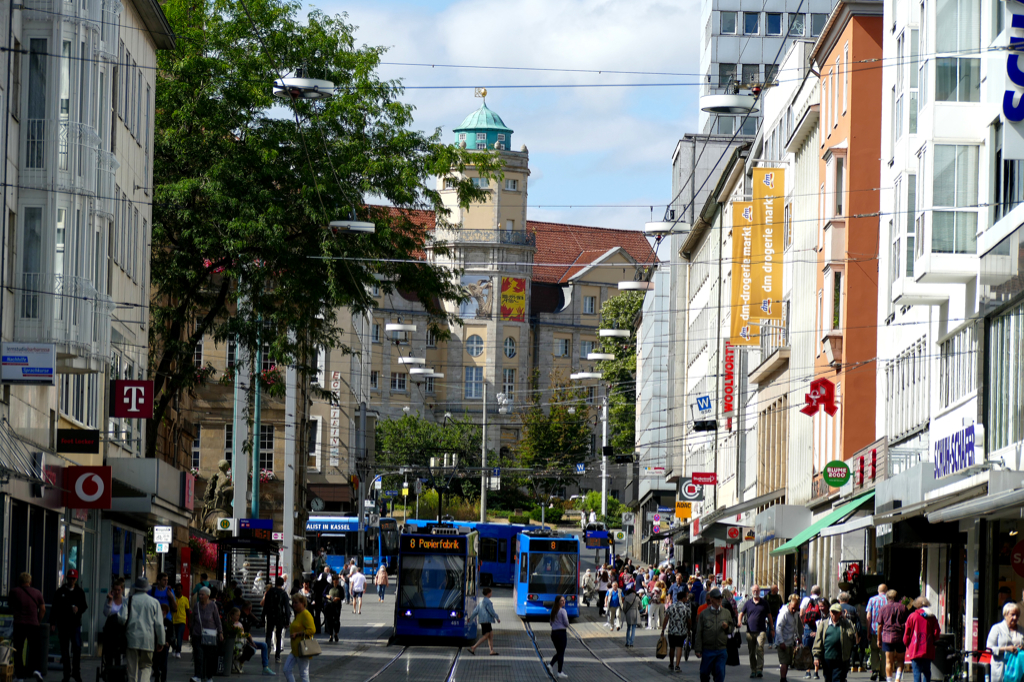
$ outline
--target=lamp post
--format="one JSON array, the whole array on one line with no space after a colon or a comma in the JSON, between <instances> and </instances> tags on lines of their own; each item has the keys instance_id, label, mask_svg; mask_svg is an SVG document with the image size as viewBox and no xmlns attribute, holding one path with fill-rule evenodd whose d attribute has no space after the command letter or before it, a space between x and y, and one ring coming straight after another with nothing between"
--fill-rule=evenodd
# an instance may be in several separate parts
<instances>
[{"instance_id":1,"label":"lamp post","mask_svg":"<svg viewBox=\"0 0 1024 682\"><path fill-rule=\"evenodd\" d=\"M601 491L601 513L602 517L607 516L607 476L608 462L607 458L608 442L608 401L606 393L603 390L602 400L602 413L601 417L602 425ZM595 379L599 380L604 376L599 372L578 372L569 375L571 380L580 380Z\"/></svg>"}]
</instances>

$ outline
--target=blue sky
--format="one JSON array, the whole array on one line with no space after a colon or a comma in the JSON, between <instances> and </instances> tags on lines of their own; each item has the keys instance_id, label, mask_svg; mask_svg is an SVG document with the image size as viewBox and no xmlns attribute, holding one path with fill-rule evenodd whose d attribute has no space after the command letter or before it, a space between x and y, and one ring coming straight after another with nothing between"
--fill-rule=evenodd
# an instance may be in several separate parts
<instances>
[{"instance_id":1,"label":"blue sky","mask_svg":"<svg viewBox=\"0 0 1024 682\"><path fill-rule=\"evenodd\" d=\"M512 148L526 144L530 152L529 219L640 230L653 211L658 220L671 197L671 154L680 135L696 129L696 87L502 89L503 84L649 83L696 82L697 76L656 76L487 70L384 65L381 76L402 79L407 88L404 100L416 106L415 127L429 132L440 126L445 140L453 140L452 129L481 103L473 95L474 86L488 87L487 103L513 129ZM386 62L692 73L698 72L699 3L650 0L460 0L427 2L318 0L306 4L332 14L347 13L360 44L387 46ZM596 208L592 204L638 204L644 208ZM457 89L419 90L411 86L462 86ZM558 204L583 205L577 208L538 208Z\"/></svg>"}]
</instances>

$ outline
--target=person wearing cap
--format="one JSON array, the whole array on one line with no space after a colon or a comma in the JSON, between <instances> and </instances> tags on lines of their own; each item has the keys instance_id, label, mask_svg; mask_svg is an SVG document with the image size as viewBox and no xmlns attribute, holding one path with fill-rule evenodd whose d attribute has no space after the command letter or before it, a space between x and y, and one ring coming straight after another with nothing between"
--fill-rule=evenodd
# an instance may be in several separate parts
<instances>
[{"instance_id":1,"label":"person wearing cap","mask_svg":"<svg viewBox=\"0 0 1024 682\"><path fill-rule=\"evenodd\" d=\"M843 610L840 604L831 604L827 618L820 619L817 624L812 647L812 654L815 661L820 662L825 682L846 682L849 668L849 663L856 640L856 632L853 624L843 616Z\"/></svg>"},{"instance_id":2,"label":"person wearing cap","mask_svg":"<svg viewBox=\"0 0 1024 682\"><path fill-rule=\"evenodd\" d=\"M736 622L731 612L722 607L723 595L720 589L714 588L706 593L707 608L699 614L695 629L694 649L697 656L701 658L700 675L701 682L708 682L713 675L715 682L723 682L728 654L728 642L736 627Z\"/></svg>"},{"instance_id":3,"label":"person wearing cap","mask_svg":"<svg viewBox=\"0 0 1024 682\"><path fill-rule=\"evenodd\" d=\"M53 598L51 616L51 631L58 634L63 672L62 682L68 682L71 678L77 682L82 682L80 662L82 646L81 629L82 615L88 607L84 590L78 584L79 572L73 568L67 571L64 584L57 590Z\"/></svg>"},{"instance_id":4,"label":"person wearing cap","mask_svg":"<svg viewBox=\"0 0 1024 682\"><path fill-rule=\"evenodd\" d=\"M117 617L126 625L127 653L127 682L150 682L153 672L154 653L159 651L166 645L166 635L163 621L164 617L158 600L148 595L150 584L143 575L135 580L133 593L128 600L127 607L120 610Z\"/></svg>"}]
</instances>

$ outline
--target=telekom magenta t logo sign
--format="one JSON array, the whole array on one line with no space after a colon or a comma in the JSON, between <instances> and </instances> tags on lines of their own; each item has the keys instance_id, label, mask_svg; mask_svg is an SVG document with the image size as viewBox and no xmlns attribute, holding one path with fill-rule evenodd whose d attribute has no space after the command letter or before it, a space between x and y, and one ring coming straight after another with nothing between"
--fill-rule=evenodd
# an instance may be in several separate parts
<instances>
[{"instance_id":1,"label":"telekom magenta t logo sign","mask_svg":"<svg viewBox=\"0 0 1024 682\"><path fill-rule=\"evenodd\" d=\"M113 380L111 384L111 403L110 407L112 416L118 418L134 418L149 419L153 417L153 382L144 380Z\"/></svg>"}]
</instances>

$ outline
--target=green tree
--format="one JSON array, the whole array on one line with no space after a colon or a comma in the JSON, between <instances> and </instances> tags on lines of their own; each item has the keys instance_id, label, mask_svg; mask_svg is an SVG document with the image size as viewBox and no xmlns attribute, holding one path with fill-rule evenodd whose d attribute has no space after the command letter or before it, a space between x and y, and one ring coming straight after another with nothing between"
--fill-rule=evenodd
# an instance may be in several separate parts
<instances>
[{"instance_id":1,"label":"green tree","mask_svg":"<svg viewBox=\"0 0 1024 682\"><path fill-rule=\"evenodd\" d=\"M577 482L576 464L584 462L590 452L591 432L587 422L588 408L583 390L566 382L563 375L557 371L551 374L550 391L542 392L538 390L537 373L532 378L532 404L520 415L523 430L518 449L520 465L535 470L528 479L536 499L542 491L547 494Z\"/></svg>"},{"instance_id":2,"label":"green tree","mask_svg":"<svg viewBox=\"0 0 1024 682\"><path fill-rule=\"evenodd\" d=\"M393 471L403 467L414 467L424 470L428 467L431 457L443 458L444 454L457 454L460 467L480 467L481 429L466 416L459 419L450 419L441 424L429 421L417 415L410 414L398 419L378 420L376 428L376 461L378 471ZM452 493L464 499L474 499L479 496L479 472L464 472L455 476L450 489ZM385 478L384 483L393 489L403 478L399 476ZM416 474L424 477L425 471L420 471Z\"/></svg>"},{"instance_id":3,"label":"green tree","mask_svg":"<svg viewBox=\"0 0 1024 682\"><path fill-rule=\"evenodd\" d=\"M636 388L636 359L637 351L635 335L632 331L636 320L642 309L644 295L640 292L624 292L605 301L601 309L601 329L627 329L631 331L629 338L603 337L601 343L601 352L614 354L616 359L599 362L596 368L603 374L603 378L609 385L609 442L617 453L632 454L635 450Z\"/></svg>"},{"instance_id":4,"label":"green tree","mask_svg":"<svg viewBox=\"0 0 1024 682\"><path fill-rule=\"evenodd\" d=\"M447 254L445 244L429 244L429 236L405 209L433 209L442 225L450 214L435 187L437 176L454 189L462 207L485 194L457 175L470 160L485 172L497 170L496 155L442 145L439 130L429 135L411 130L412 107L400 101L401 84L380 79L376 72L384 49L356 45L353 27L341 16L328 16L315 10L300 18L300 3L286 0L170 0L163 6L176 36L176 48L159 53L156 90L152 256L151 375L156 383L154 422L158 425L177 396L210 378L211 371L193 367L193 348L206 335L222 343L232 334L239 347L251 350L266 343L278 365L296 364L305 376L314 373L315 347L328 346L345 350L336 311L342 306L363 314L375 305L366 290L376 284L385 292L415 291L428 314L430 326L441 335L448 318L442 302L463 300L456 271L435 266L418 256L428 247ZM329 80L338 86L332 97L317 101L283 101L272 96L272 81L301 67L308 77ZM375 234L338 235L325 227L333 220L354 219L376 223ZM149 455L155 454L157 428L147 430ZM393 207L367 206L367 196Z\"/></svg>"}]
</instances>

